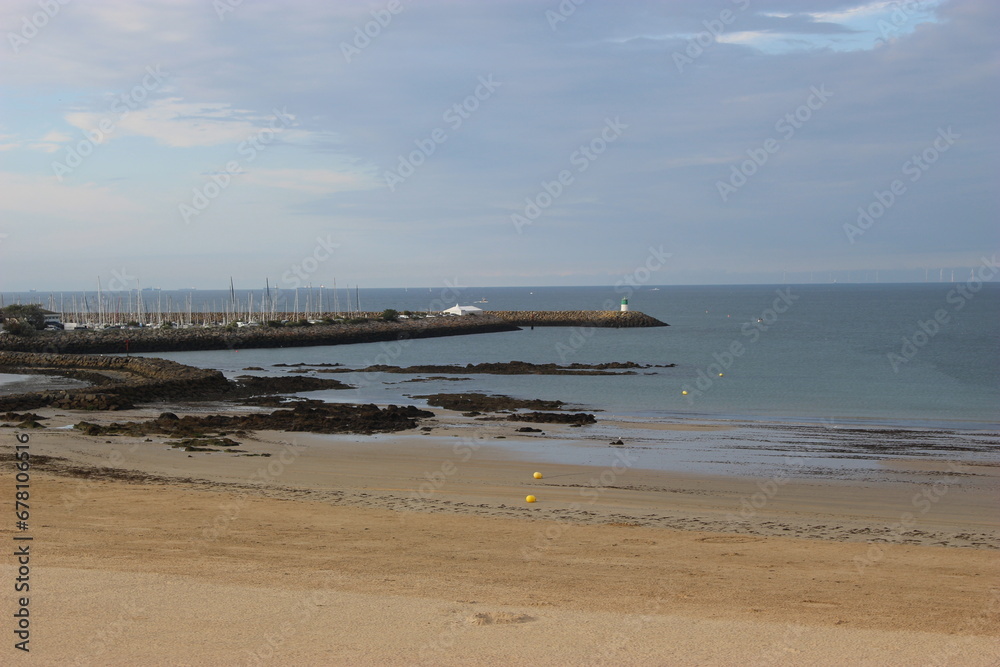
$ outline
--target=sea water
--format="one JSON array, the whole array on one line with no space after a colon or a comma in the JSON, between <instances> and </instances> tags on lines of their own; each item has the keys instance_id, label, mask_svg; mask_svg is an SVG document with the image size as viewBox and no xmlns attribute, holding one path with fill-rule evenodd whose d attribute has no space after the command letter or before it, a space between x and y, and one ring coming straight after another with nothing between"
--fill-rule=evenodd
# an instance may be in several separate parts
<instances>
[{"instance_id":1,"label":"sea water","mask_svg":"<svg viewBox=\"0 0 1000 667\"><path fill-rule=\"evenodd\" d=\"M629 297L631 307L671 324L664 328L620 329L541 327L514 332L343 346L161 353L154 355L197 366L217 368L234 377L253 365L277 374L276 363L339 363L356 368L369 365L464 364L518 360L539 363L593 363L624 361L675 367L643 369L632 375L596 376L515 376L473 375L462 381L405 382L413 376L393 374L325 375L353 384L356 389L310 393L323 400L422 403L412 395L476 391L528 398L559 399L588 410L646 419L713 419L911 426L927 428L990 429L1000 428L1000 286L993 283L937 283L929 284L845 284L772 286L550 287L435 289L372 289L359 292L363 310L423 310L475 303L485 310L597 310ZM194 292L204 304L225 294ZM339 302L343 310L348 295L342 291Z\"/></svg>"}]
</instances>

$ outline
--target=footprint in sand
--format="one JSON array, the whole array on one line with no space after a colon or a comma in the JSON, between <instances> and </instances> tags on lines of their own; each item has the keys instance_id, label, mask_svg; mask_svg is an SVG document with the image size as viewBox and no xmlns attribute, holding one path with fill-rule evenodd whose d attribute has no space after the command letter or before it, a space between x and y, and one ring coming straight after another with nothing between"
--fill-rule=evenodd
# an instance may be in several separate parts
<instances>
[{"instance_id":1,"label":"footprint in sand","mask_svg":"<svg viewBox=\"0 0 1000 667\"><path fill-rule=\"evenodd\" d=\"M741 543L758 542L763 541L764 538L758 537L735 535L730 535L728 536L712 536L700 538L697 541L709 543L727 543L725 544Z\"/></svg>"},{"instance_id":2,"label":"footprint in sand","mask_svg":"<svg viewBox=\"0 0 1000 667\"><path fill-rule=\"evenodd\" d=\"M466 619L466 623L479 626L490 625L501 625L525 623L536 619L525 614L516 614L502 611L500 612L482 612L474 613Z\"/></svg>"}]
</instances>

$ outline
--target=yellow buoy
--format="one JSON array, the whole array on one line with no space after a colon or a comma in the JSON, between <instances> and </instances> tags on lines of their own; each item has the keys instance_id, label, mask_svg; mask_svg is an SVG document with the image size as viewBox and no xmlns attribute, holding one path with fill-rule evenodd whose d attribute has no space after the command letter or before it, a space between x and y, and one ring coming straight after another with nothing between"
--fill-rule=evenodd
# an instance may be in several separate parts
<instances>
[{"instance_id":1,"label":"yellow buoy","mask_svg":"<svg viewBox=\"0 0 1000 667\"><path fill-rule=\"evenodd\" d=\"M723 377L723 373L720 372L718 375L719 377Z\"/></svg>"},{"instance_id":2,"label":"yellow buoy","mask_svg":"<svg viewBox=\"0 0 1000 667\"><path fill-rule=\"evenodd\" d=\"M688 395L688 391L687 390L683 390L682 393L682 395Z\"/></svg>"},{"instance_id":3,"label":"yellow buoy","mask_svg":"<svg viewBox=\"0 0 1000 667\"><path fill-rule=\"evenodd\" d=\"M530 503L534 503L538 499L533 495L529 495L527 496L526 497L526 502Z\"/></svg>"},{"instance_id":4,"label":"yellow buoy","mask_svg":"<svg viewBox=\"0 0 1000 667\"><path fill-rule=\"evenodd\" d=\"M534 471L533 476L535 479L541 479L543 478L543 474L539 472L535 472Z\"/></svg>"}]
</instances>

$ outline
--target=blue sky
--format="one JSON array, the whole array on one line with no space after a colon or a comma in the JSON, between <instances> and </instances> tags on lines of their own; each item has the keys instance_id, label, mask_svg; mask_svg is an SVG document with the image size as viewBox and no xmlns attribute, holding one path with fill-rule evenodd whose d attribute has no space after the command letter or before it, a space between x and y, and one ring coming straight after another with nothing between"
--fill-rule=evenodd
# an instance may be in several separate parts
<instances>
[{"instance_id":1,"label":"blue sky","mask_svg":"<svg viewBox=\"0 0 1000 667\"><path fill-rule=\"evenodd\" d=\"M997 251L998 6L989 0L860 3L817 0L608 3L595 0L466 2L447 0L352 2L233 0L106 1L6 0L0 7L0 291L94 289L99 275L106 287L225 288L231 276L243 286L350 283L365 287L467 285L601 285L648 272L650 285L936 279L955 270L958 280Z\"/></svg>"}]
</instances>

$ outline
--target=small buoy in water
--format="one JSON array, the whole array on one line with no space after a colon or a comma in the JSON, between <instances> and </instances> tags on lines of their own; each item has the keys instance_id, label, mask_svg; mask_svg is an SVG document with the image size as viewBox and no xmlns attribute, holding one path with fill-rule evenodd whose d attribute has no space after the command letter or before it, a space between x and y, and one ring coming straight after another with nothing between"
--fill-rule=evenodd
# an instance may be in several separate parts
<instances>
[{"instance_id":1,"label":"small buoy in water","mask_svg":"<svg viewBox=\"0 0 1000 667\"><path fill-rule=\"evenodd\" d=\"M718 375L719 377L723 377L723 373L720 372Z\"/></svg>"},{"instance_id":2,"label":"small buoy in water","mask_svg":"<svg viewBox=\"0 0 1000 667\"><path fill-rule=\"evenodd\" d=\"M682 395L688 395L688 391L686 390L681 391Z\"/></svg>"},{"instance_id":3,"label":"small buoy in water","mask_svg":"<svg viewBox=\"0 0 1000 667\"><path fill-rule=\"evenodd\" d=\"M535 472L534 471L533 476L535 479L541 479L543 478L543 474L539 472Z\"/></svg>"},{"instance_id":4,"label":"small buoy in water","mask_svg":"<svg viewBox=\"0 0 1000 667\"><path fill-rule=\"evenodd\" d=\"M538 499L533 495L529 495L527 496L526 497L526 502L530 503L534 503Z\"/></svg>"}]
</instances>

